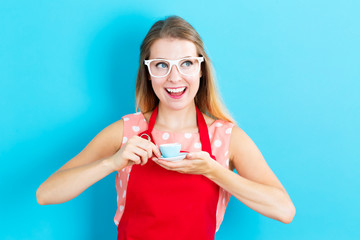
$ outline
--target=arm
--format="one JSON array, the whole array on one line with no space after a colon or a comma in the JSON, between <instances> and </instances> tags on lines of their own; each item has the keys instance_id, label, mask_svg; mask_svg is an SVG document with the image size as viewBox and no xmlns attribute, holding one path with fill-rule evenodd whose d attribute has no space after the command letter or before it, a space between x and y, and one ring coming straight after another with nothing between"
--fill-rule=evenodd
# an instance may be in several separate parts
<instances>
[{"instance_id":1,"label":"arm","mask_svg":"<svg viewBox=\"0 0 360 240\"><path fill-rule=\"evenodd\" d=\"M170 162L154 158L152 159L158 164L166 169L188 174L200 174L205 176L227 191L249 207L263 215L280 221L284 223L290 223L295 215L295 208L290 198L281 184L269 167L258 149L251 139L239 127L234 127L231 136L229 151L231 163L230 164L232 171L235 167L239 175L228 169L223 167L217 162L212 160L207 152L191 152L183 161L175 162Z\"/></svg>"},{"instance_id":2,"label":"arm","mask_svg":"<svg viewBox=\"0 0 360 240\"><path fill-rule=\"evenodd\" d=\"M136 136L131 137L126 144L122 147L123 125L123 120L119 120L104 129L76 156L68 162L46 180L38 189L36 194L38 203L42 205L63 203L76 197L93 184L115 171L118 171L127 166L134 164L145 164L153 151L159 157L159 151L156 146L146 140Z\"/></svg>"},{"instance_id":3,"label":"arm","mask_svg":"<svg viewBox=\"0 0 360 240\"><path fill-rule=\"evenodd\" d=\"M232 131L229 149L230 159L230 167L236 169L239 175L223 167L214 160L209 172L203 174L216 183L249 207L263 215L280 221L284 223L290 223L295 215L295 208L289 196L280 182L267 164L261 153L253 142L243 130L235 126Z\"/></svg>"},{"instance_id":4,"label":"arm","mask_svg":"<svg viewBox=\"0 0 360 240\"><path fill-rule=\"evenodd\" d=\"M48 178L38 189L36 194L38 203L42 205L63 203L74 198L96 182L100 180L114 171L114 169L111 163L111 158L117 151L121 145L123 125L123 121L121 120L114 123L104 129L76 156L69 161L57 171Z\"/></svg>"}]
</instances>

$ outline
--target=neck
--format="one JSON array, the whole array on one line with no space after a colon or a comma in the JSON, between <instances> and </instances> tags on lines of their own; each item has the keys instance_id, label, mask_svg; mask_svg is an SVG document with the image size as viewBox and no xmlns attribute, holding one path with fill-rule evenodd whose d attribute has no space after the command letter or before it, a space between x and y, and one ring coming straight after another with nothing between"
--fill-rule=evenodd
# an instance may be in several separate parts
<instances>
[{"instance_id":1,"label":"neck","mask_svg":"<svg viewBox=\"0 0 360 240\"><path fill-rule=\"evenodd\" d=\"M159 128L168 130L169 131L179 131L197 128L197 121L195 103L193 103L188 106L187 107L180 110L169 109L160 102L159 105L158 114L155 126L159 127Z\"/></svg>"}]
</instances>

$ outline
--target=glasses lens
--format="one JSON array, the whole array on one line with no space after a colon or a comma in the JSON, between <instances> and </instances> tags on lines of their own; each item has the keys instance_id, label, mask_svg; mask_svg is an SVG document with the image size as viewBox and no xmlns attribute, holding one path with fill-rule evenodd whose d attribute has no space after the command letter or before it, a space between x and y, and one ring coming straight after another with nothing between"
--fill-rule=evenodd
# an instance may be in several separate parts
<instances>
[{"instance_id":1,"label":"glasses lens","mask_svg":"<svg viewBox=\"0 0 360 240\"><path fill-rule=\"evenodd\" d=\"M149 69L152 75L160 77L163 76L167 75L167 74L169 71L170 63L168 61L164 60L154 60L156 61L152 61L149 66Z\"/></svg>"},{"instance_id":2,"label":"glasses lens","mask_svg":"<svg viewBox=\"0 0 360 240\"><path fill-rule=\"evenodd\" d=\"M200 65L199 61L195 58L186 58L188 59L184 59L179 62L179 69L182 74L188 75L192 75L196 74L199 70Z\"/></svg>"}]
</instances>

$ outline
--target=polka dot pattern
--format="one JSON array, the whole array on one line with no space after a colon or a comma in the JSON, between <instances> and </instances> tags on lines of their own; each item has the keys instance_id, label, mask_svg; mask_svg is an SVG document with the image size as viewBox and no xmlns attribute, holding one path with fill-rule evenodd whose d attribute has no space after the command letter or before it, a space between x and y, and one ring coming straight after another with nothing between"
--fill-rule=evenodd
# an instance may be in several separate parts
<instances>
[{"instance_id":1,"label":"polka dot pattern","mask_svg":"<svg viewBox=\"0 0 360 240\"><path fill-rule=\"evenodd\" d=\"M165 140L169 139L170 135L170 134L166 132L162 135L162 139Z\"/></svg>"},{"instance_id":2,"label":"polka dot pattern","mask_svg":"<svg viewBox=\"0 0 360 240\"><path fill-rule=\"evenodd\" d=\"M196 149L200 149L202 145L200 144L202 143L198 143L198 142L194 144L194 146Z\"/></svg>"},{"instance_id":3,"label":"polka dot pattern","mask_svg":"<svg viewBox=\"0 0 360 240\"><path fill-rule=\"evenodd\" d=\"M135 132L139 132L140 130L139 126L132 126L133 131Z\"/></svg>"},{"instance_id":4,"label":"polka dot pattern","mask_svg":"<svg viewBox=\"0 0 360 240\"><path fill-rule=\"evenodd\" d=\"M223 167L228 168L229 166L228 148L230 140L230 135L232 130L233 124L222 120L216 120L214 123L208 126L210 139L212 148L212 153L216 158L216 159ZM152 133L155 140L158 145L164 143L177 142L182 144L182 150L192 152L201 151L201 144L198 133L186 133L166 132L155 129ZM115 183L117 192L117 205L118 207L114 219L115 225L119 223L126 206L127 188L132 167L131 166L123 169L118 172ZM137 135L141 132L147 129L148 124L141 111L136 113L127 115L122 118L124 122L123 144L125 144L132 136ZM219 192L218 205L216 210L217 216L217 223L216 228L218 229L223 219L226 207L230 198L230 194L222 188Z\"/></svg>"},{"instance_id":5,"label":"polka dot pattern","mask_svg":"<svg viewBox=\"0 0 360 240\"><path fill-rule=\"evenodd\" d=\"M192 134L190 133L185 133L184 136L186 139L190 139L192 136Z\"/></svg>"}]
</instances>

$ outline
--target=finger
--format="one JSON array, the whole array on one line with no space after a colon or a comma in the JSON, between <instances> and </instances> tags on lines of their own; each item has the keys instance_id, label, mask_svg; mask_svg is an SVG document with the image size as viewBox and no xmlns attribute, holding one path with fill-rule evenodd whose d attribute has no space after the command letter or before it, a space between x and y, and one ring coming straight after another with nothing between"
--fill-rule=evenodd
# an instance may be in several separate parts
<instances>
[{"instance_id":1,"label":"finger","mask_svg":"<svg viewBox=\"0 0 360 240\"><path fill-rule=\"evenodd\" d=\"M198 152L193 152L189 153L186 155L186 159L202 159L207 157L208 156L210 155L206 152L202 151Z\"/></svg>"},{"instance_id":2,"label":"finger","mask_svg":"<svg viewBox=\"0 0 360 240\"><path fill-rule=\"evenodd\" d=\"M166 166L166 162L162 160L155 161L157 164L166 169L169 170L175 171L176 170L172 168L167 165Z\"/></svg>"},{"instance_id":3,"label":"finger","mask_svg":"<svg viewBox=\"0 0 360 240\"><path fill-rule=\"evenodd\" d=\"M127 156L127 159L135 163L136 164L140 164L141 162L141 158L137 155L133 153L129 153Z\"/></svg>"},{"instance_id":4,"label":"finger","mask_svg":"<svg viewBox=\"0 0 360 240\"><path fill-rule=\"evenodd\" d=\"M160 158L161 157L161 153L158 146L151 142L150 142L152 149L152 151L157 158Z\"/></svg>"},{"instance_id":5,"label":"finger","mask_svg":"<svg viewBox=\"0 0 360 240\"><path fill-rule=\"evenodd\" d=\"M168 161L160 159L157 161L164 166L165 166L173 170L176 170L181 169L187 166L188 164L184 161L178 161L176 162Z\"/></svg>"},{"instance_id":6,"label":"finger","mask_svg":"<svg viewBox=\"0 0 360 240\"><path fill-rule=\"evenodd\" d=\"M138 156L139 156L141 160L141 164L143 165L147 163L148 159L148 155L147 151L137 146L133 146L131 149L131 153L132 152Z\"/></svg>"},{"instance_id":7,"label":"finger","mask_svg":"<svg viewBox=\"0 0 360 240\"><path fill-rule=\"evenodd\" d=\"M153 143L152 142L145 139L141 138L137 145L138 146L148 152L148 156L149 158L153 155L154 155L159 158L161 157L161 154L159 148Z\"/></svg>"},{"instance_id":8,"label":"finger","mask_svg":"<svg viewBox=\"0 0 360 240\"><path fill-rule=\"evenodd\" d=\"M143 150L147 153L147 158L150 158L152 154L151 149L151 145L150 145L148 140L141 138L137 136L132 143L133 145L134 146L135 146Z\"/></svg>"},{"instance_id":9,"label":"finger","mask_svg":"<svg viewBox=\"0 0 360 240\"><path fill-rule=\"evenodd\" d=\"M144 143L143 147L142 145L143 149L147 152L148 159L149 158L153 155L152 152L152 148L151 143L147 141L148 142Z\"/></svg>"},{"instance_id":10,"label":"finger","mask_svg":"<svg viewBox=\"0 0 360 240\"><path fill-rule=\"evenodd\" d=\"M161 159L156 162L156 163L162 167L166 169L171 171L175 171L181 173L187 173L186 166L183 166L183 164L179 164L179 162L183 162L184 163L185 161L174 162L170 162L165 160L161 160Z\"/></svg>"}]
</instances>

